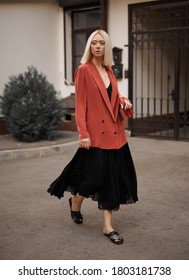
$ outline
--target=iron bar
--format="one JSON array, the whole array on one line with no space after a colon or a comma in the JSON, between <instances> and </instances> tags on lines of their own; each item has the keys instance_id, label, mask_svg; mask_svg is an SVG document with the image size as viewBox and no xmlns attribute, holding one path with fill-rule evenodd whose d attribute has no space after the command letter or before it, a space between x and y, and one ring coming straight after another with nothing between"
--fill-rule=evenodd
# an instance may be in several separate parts
<instances>
[{"instance_id":1,"label":"iron bar","mask_svg":"<svg viewBox=\"0 0 189 280\"><path fill-rule=\"evenodd\" d=\"M178 1L170 0L168 1L158 1L135 4L129 5L129 17L130 21L129 38L129 46L130 76L129 83L134 84L128 88L133 90L128 93L133 96L135 112L135 118L133 121L133 133L151 136L180 139L184 138L189 140L189 103L188 99L189 85L189 72L188 68L189 52L189 1Z\"/></svg>"}]
</instances>

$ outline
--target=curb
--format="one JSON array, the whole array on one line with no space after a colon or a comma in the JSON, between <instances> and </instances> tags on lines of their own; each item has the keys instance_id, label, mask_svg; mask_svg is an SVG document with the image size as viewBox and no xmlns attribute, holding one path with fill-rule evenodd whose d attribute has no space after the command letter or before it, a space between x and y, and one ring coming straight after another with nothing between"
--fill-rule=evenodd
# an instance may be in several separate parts
<instances>
[{"instance_id":1,"label":"curb","mask_svg":"<svg viewBox=\"0 0 189 280\"><path fill-rule=\"evenodd\" d=\"M2 161L15 160L26 159L37 158L41 158L53 155L58 153L69 152L78 148L78 141L73 141L71 142L60 144L44 147L40 147L25 149L18 149L10 150L0 151L0 162Z\"/></svg>"},{"instance_id":2,"label":"curb","mask_svg":"<svg viewBox=\"0 0 189 280\"><path fill-rule=\"evenodd\" d=\"M73 151L77 149L78 147L78 140L77 140L69 142L60 144L59 144L48 146L37 147L29 148L18 149L4 150L0 151L0 162L4 161L15 160L29 159L36 158L42 158L56 154L61 153ZM131 132L127 129L126 132L127 137L131 137Z\"/></svg>"}]
</instances>

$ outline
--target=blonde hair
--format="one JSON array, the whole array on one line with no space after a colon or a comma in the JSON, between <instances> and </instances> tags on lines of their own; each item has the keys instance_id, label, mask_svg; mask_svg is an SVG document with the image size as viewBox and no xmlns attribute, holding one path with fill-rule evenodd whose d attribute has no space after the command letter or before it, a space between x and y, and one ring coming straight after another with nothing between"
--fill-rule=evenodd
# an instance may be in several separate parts
<instances>
[{"instance_id":1,"label":"blonde hair","mask_svg":"<svg viewBox=\"0 0 189 280\"><path fill-rule=\"evenodd\" d=\"M84 53L82 58L80 62L83 64L91 60L92 58L91 47L91 43L93 38L96 34L100 34L104 39L105 43L105 49L103 65L111 67L113 63L112 45L109 35L103 30L96 30L90 35L87 41Z\"/></svg>"}]
</instances>

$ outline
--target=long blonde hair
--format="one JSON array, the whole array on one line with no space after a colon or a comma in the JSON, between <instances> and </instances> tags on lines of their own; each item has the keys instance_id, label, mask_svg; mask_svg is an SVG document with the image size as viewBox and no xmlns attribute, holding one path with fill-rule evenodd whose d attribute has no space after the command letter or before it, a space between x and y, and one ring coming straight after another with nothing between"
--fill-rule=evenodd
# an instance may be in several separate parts
<instances>
[{"instance_id":1,"label":"long blonde hair","mask_svg":"<svg viewBox=\"0 0 189 280\"><path fill-rule=\"evenodd\" d=\"M91 44L93 37L97 34L99 34L104 38L105 42L105 49L103 65L106 66L111 67L113 63L112 45L109 35L103 30L96 30L90 35L87 41L84 53L82 58L80 62L83 64L91 60L92 58L91 48Z\"/></svg>"}]
</instances>

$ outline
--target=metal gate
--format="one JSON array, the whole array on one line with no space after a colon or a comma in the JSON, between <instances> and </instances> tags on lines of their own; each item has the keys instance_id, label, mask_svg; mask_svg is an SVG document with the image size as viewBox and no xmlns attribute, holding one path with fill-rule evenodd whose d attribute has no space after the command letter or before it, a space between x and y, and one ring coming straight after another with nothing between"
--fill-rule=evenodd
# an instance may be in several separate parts
<instances>
[{"instance_id":1,"label":"metal gate","mask_svg":"<svg viewBox=\"0 0 189 280\"><path fill-rule=\"evenodd\" d=\"M173 138L178 140L181 139L189 140L189 1L175 1L156 1L129 5L129 78L129 96L133 103L134 118L129 123L129 127L133 135L147 135L153 137Z\"/></svg>"}]
</instances>

